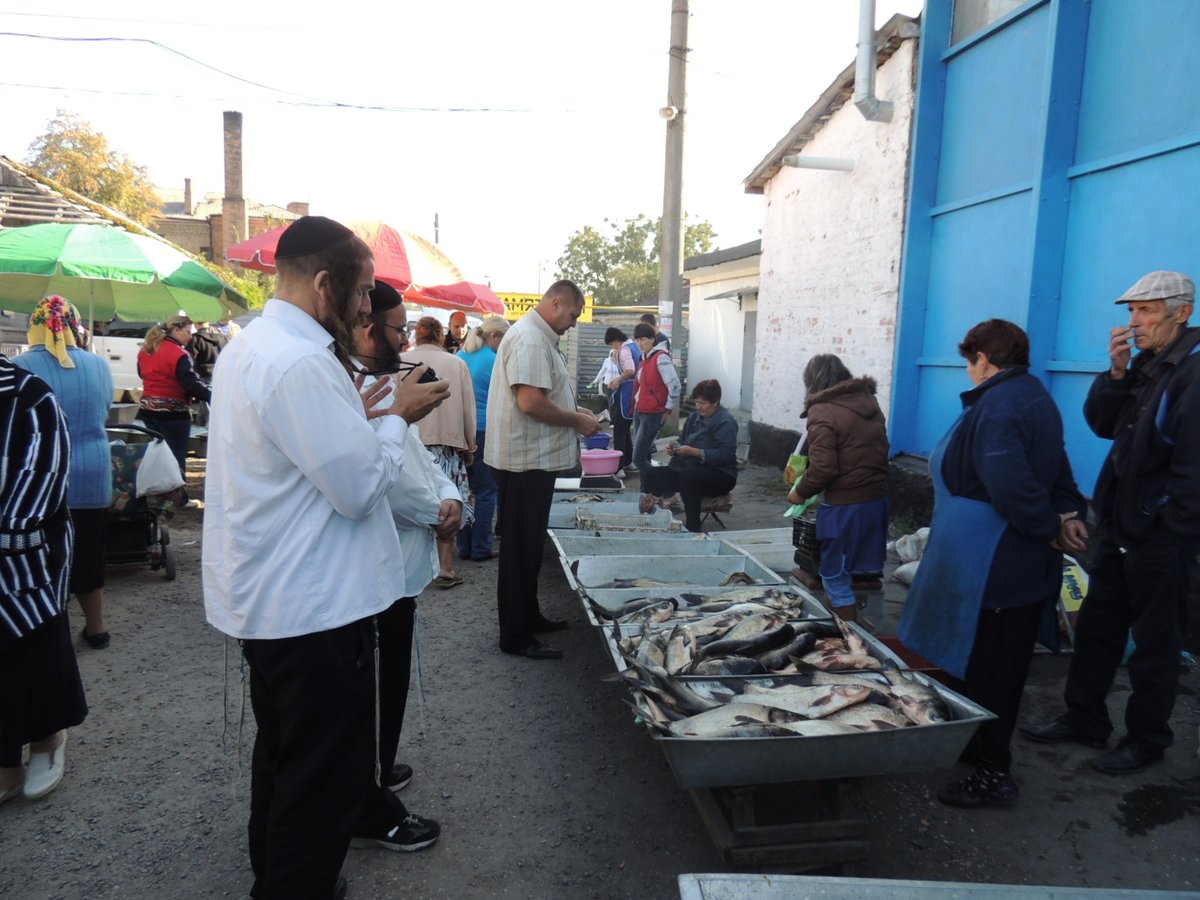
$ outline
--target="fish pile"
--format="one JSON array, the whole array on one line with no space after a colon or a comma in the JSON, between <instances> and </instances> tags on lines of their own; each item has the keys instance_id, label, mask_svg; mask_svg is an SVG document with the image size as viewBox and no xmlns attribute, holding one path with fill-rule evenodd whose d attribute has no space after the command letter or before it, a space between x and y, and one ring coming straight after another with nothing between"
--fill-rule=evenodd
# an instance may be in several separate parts
<instances>
[{"instance_id":1,"label":"fish pile","mask_svg":"<svg viewBox=\"0 0 1200 900\"><path fill-rule=\"evenodd\" d=\"M891 730L950 721L954 716L934 688L890 665L877 674L853 675L818 672L799 679L774 679L736 684L697 682L686 683L671 677L660 667L645 665L627 656L631 667L620 673L640 699L640 704L629 704L647 725L664 736L691 738L822 736Z\"/></svg>"},{"instance_id":2,"label":"fish pile","mask_svg":"<svg viewBox=\"0 0 1200 900\"><path fill-rule=\"evenodd\" d=\"M804 673L814 671L860 671L881 669L881 662L870 655L861 637L839 619L791 621L787 612L743 602L695 620L670 623L667 608L652 605L635 614L645 623L640 633L629 633L616 621L613 626L613 638L621 653L641 664L658 666L669 676L715 676ZM667 615L663 625L655 625L655 618Z\"/></svg>"},{"instance_id":3,"label":"fish pile","mask_svg":"<svg viewBox=\"0 0 1200 900\"><path fill-rule=\"evenodd\" d=\"M631 625L643 628L671 620L699 619L738 608L745 612L758 612L779 611L788 613L790 618L798 619L806 617L806 598L795 591L770 587L723 590L715 594L701 594L682 592L669 596L643 597L632 599L611 610L601 605L585 594L583 599L589 603L597 619L613 621L620 625Z\"/></svg>"}]
</instances>

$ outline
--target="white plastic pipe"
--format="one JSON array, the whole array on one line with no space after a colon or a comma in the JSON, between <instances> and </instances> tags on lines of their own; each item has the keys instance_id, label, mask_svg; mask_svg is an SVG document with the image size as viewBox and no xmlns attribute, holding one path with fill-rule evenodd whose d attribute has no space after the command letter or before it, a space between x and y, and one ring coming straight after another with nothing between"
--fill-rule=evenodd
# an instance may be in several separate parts
<instances>
[{"instance_id":1,"label":"white plastic pipe","mask_svg":"<svg viewBox=\"0 0 1200 900\"><path fill-rule=\"evenodd\" d=\"M791 154L783 157L782 164L791 167L849 172L855 168L855 161L850 159L807 156L800 154Z\"/></svg>"}]
</instances>

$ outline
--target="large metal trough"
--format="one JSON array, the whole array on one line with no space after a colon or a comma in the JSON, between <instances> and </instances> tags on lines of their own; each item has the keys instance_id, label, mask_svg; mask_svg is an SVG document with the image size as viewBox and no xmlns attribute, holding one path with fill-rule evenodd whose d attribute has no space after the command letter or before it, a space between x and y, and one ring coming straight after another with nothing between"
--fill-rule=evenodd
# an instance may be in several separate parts
<instances>
[{"instance_id":1,"label":"large metal trough","mask_svg":"<svg viewBox=\"0 0 1200 900\"><path fill-rule=\"evenodd\" d=\"M957 693L917 673L907 673L938 692L953 714L951 722L841 735L734 738L696 738L670 737L651 731L652 738L659 744L680 786L689 789L872 776L919 772L952 767L979 725L995 717L992 713ZM757 679L766 682L787 683L787 677Z\"/></svg>"},{"instance_id":2,"label":"large metal trough","mask_svg":"<svg viewBox=\"0 0 1200 900\"><path fill-rule=\"evenodd\" d=\"M640 523L643 527L657 527L664 530L674 518L669 511L660 509L649 515L640 515L637 502L612 502L603 501L595 503L552 503L548 524L549 529L575 529L581 512L587 517L629 517L635 525Z\"/></svg>"},{"instance_id":3,"label":"large metal trough","mask_svg":"<svg viewBox=\"0 0 1200 900\"><path fill-rule=\"evenodd\" d=\"M701 874L680 874L677 878L680 900L844 900L849 897L858 900L1184 900L1200 898L1200 892L1022 885L804 875L705 873Z\"/></svg>"},{"instance_id":4,"label":"large metal trough","mask_svg":"<svg viewBox=\"0 0 1200 900\"><path fill-rule=\"evenodd\" d=\"M561 558L569 563L579 559L621 556L746 556L745 550L710 539L705 536L686 532L641 534L603 533L598 537L591 533L576 531L552 535L552 540Z\"/></svg>"},{"instance_id":5,"label":"large metal trough","mask_svg":"<svg viewBox=\"0 0 1200 900\"><path fill-rule=\"evenodd\" d=\"M601 589L622 589L615 583L627 579L645 578L664 583L657 586L674 587L678 590L686 590L690 587L717 587L732 576L742 573L762 585L775 585L783 583L778 575L746 554L733 554L725 556L693 556L683 555L663 556L652 559L635 555L580 558L567 568L568 582L573 590L590 592Z\"/></svg>"}]
</instances>

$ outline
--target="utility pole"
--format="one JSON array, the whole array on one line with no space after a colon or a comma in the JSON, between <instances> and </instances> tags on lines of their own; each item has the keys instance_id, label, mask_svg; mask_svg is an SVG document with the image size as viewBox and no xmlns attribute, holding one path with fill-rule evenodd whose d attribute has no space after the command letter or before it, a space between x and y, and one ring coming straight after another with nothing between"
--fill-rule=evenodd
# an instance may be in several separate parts
<instances>
[{"instance_id":1,"label":"utility pole","mask_svg":"<svg viewBox=\"0 0 1200 900\"><path fill-rule=\"evenodd\" d=\"M682 278L684 231L682 197L684 130L686 111L686 91L687 37L689 10L688 0L671 0L671 22L667 105L659 113L666 121L666 137L663 208L661 226L659 301L660 320L670 320L670 334L673 357L678 360L682 353ZM671 423L678 428L681 403L677 403L671 415Z\"/></svg>"},{"instance_id":2,"label":"utility pole","mask_svg":"<svg viewBox=\"0 0 1200 900\"><path fill-rule=\"evenodd\" d=\"M435 212L433 223L434 231L434 242L435 244L439 243L439 217L437 212Z\"/></svg>"}]
</instances>

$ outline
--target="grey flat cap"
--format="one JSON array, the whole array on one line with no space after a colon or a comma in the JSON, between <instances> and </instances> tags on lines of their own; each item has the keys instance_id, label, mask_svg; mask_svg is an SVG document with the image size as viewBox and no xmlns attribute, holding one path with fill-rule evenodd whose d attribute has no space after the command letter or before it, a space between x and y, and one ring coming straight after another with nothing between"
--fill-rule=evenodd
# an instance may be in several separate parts
<instances>
[{"instance_id":1,"label":"grey flat cap","mask_svg":"<svg viewBox=\"0 0 1200 900\"><path fill-rule=\"evenodd\" d=\"M1178 272L1158 270L1144 275L1119 298L1114 302L1118 305L1134 302L1158 300L1182 299L1190 303L1195 303L1195 284L1189 276Z\"/></svg>"}]
</instances>

